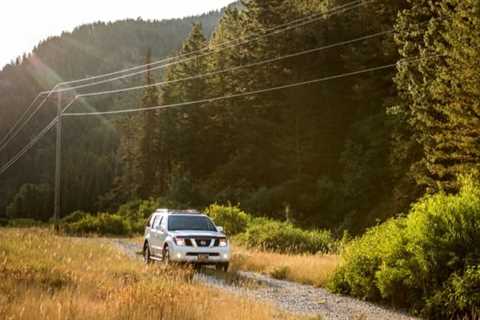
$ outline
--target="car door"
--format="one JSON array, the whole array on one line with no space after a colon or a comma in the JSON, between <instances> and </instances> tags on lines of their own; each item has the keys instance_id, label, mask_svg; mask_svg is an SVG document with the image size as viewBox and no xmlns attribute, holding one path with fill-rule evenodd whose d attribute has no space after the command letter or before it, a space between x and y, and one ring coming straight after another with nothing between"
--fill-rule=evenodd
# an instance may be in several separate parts
<instances>
[{"instance_id":1,"label":"car door","mask_svg":"<svg viewBox=\"0 0 480 320\"><path fill-rule=\"evenodd\" d=\"M162 247L161 232L160 228L163 216L158 215L154 220L151 229L150 245L151 249L151 253L156 256L160 256L161 255Z\"/></svg>"},{"instance_id":2,"label":"car door","mask_svg":"<svg viewBox=\"0 0 480 320\"><path fill-rule=\"evenodd\" d=\"M159 240L161 244L162 250L168 234L167 221L168 223L168 216L165 216L160 223L159 238Z\"/></svg>"}]
</instances>

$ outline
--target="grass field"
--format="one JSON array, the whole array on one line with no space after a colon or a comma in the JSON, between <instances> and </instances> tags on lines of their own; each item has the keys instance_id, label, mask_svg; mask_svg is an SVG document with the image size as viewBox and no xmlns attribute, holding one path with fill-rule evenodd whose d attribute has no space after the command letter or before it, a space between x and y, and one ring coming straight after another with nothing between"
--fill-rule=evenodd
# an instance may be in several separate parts
<instances>
[{"instance_id":1,"label":"grass field","mask_svg":"<svg viewBox=\"0 0 480 320\"><path fill-rule=\"evenodd\" d=\"M171 320L206 319L210 320L221 319L297 319L266 306L191 282L191 271L166 269L160 265L146 266L140 262L129 259L106 241L99 239L79 239L57 236L45 229L0 229L0 319L167 319Z\"/></svg>"},{"instance_id":2,"label":"grass field","mask_svg":"<svg viewBox=\"0 0 480 320\"><path fill-rule=\"evenodd\" d=\"M275 278L297 282L299 283L312 285L318 287L324 287L329 278L334 272L340 261L340 257L336 255L288 254L282 254L259 250L251 249L247 249L239 245L233 244L232 249L233 254L230 269L233 274L236 271L246 271L257 272L267 274ZM130 239L141 247L143 243L143 236Z\"/></svg>"},{"instance_id":3,"label":"grass field","mask_svg":"<svg viewBox=\"0 0 480 320\"><path fill-rule=\"evenodd\" d=\"M277 279L284 279L305 284L310 284L319 287L323 287L339 263L339 257L334 255L313 255L307 254L303 255L285 254L281 254L243 248L238 246L233 246L233 257L231 267L232 271L239 270L266 273Z\"/></svg>"}]
</instances>

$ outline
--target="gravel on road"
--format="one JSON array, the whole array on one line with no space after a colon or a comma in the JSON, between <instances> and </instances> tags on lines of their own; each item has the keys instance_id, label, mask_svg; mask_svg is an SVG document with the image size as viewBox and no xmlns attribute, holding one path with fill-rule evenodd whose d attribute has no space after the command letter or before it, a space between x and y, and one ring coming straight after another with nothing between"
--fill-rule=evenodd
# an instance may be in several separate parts
<instances>
[{"instance_id":1,"label":"gravel on road","mask_svg":"<svg viewBox=\"0 0 480 320\"><path fill-rule=\"evenodd\" d=\"M270 303L282 310L292 313L302 315L320 316L323 320L414 320L415 318L403 313L395 311L367 302L344 296L333 294L324 289L283 280L274 279L266 275L257 273L240 271L234 275L228 275L223 273L206 271L195 273L194 281L238 295L265 302ZM140 246L126 239L114 239L113 242L132 259L142 259Z\"/></svg>"}]
</instances>

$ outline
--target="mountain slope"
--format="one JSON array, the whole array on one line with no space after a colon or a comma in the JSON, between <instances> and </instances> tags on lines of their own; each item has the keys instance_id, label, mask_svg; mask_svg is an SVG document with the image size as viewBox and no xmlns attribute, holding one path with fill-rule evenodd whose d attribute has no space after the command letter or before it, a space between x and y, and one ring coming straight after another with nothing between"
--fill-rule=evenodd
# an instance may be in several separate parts
<instances>
[{"instance_id":1,"label":"mountain slope","mask_svg":"<svg viewBox=\"0 0 480 320\"><path fill-rule=\"evenodd\" d=\"M70 80L113 71L143 63L147 49L151 49L154 61L174 54L190 31L193 23L201 23L206 34L210 36L224 10L187 18L158 21L126 20L109 23L100 22L81 26L70 32L46 40L37 45L32 53L17 59L15 63L7 65L0 73L0 137L4 136L34 98L38 92L51 88L61 80ZM68 154L68 145L74 144L74 153L80 152L88 167L94 170L91 175L98 177L97 181L83 181L82 185L97 195L81 200L93 203L96 197L112 185L113 174L105 173L105 159L91 156L93 152L112 154L117 147L115 134L110 126L104 129L95 125L87 129L86 122L67 126L64 139ZM5 208L23 183L50 183L53 172L53 156L52 131L48 136L31 152L0 178L0 208ZM2 165L19 150L54 117L56 100L52 97L25 128L0 155L0 161ZM113 102L110 98L106 100L92 99L88 103L91 108ZM112 84L98 86L89 90L99 90L119 86L119 82ZM142 75L126 82L142 83ZM67 163L66 171L71 174ZM136 101L130 98L126 102ZM78 171L72 175L78 177ZM88 165L88 160L95 161ZM161 77L158 73L156 79Z\"/></svg>"}]
</instances>

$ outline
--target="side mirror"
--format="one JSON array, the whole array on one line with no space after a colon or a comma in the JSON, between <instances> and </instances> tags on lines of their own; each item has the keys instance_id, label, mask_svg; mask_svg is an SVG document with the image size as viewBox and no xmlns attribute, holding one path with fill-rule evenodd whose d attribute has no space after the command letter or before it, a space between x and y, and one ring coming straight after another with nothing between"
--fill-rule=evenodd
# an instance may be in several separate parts
<instances>
[{"instance_id":1,"label":"side mirror","mask_svg":"<svg viewBox=\"0 0 480 320\"><path fill-rule=\"evenodd\" d=\"M218 232L224 233L224 228L221 226L217 226L216 228Z\"/></svg>"}]
</instances>

